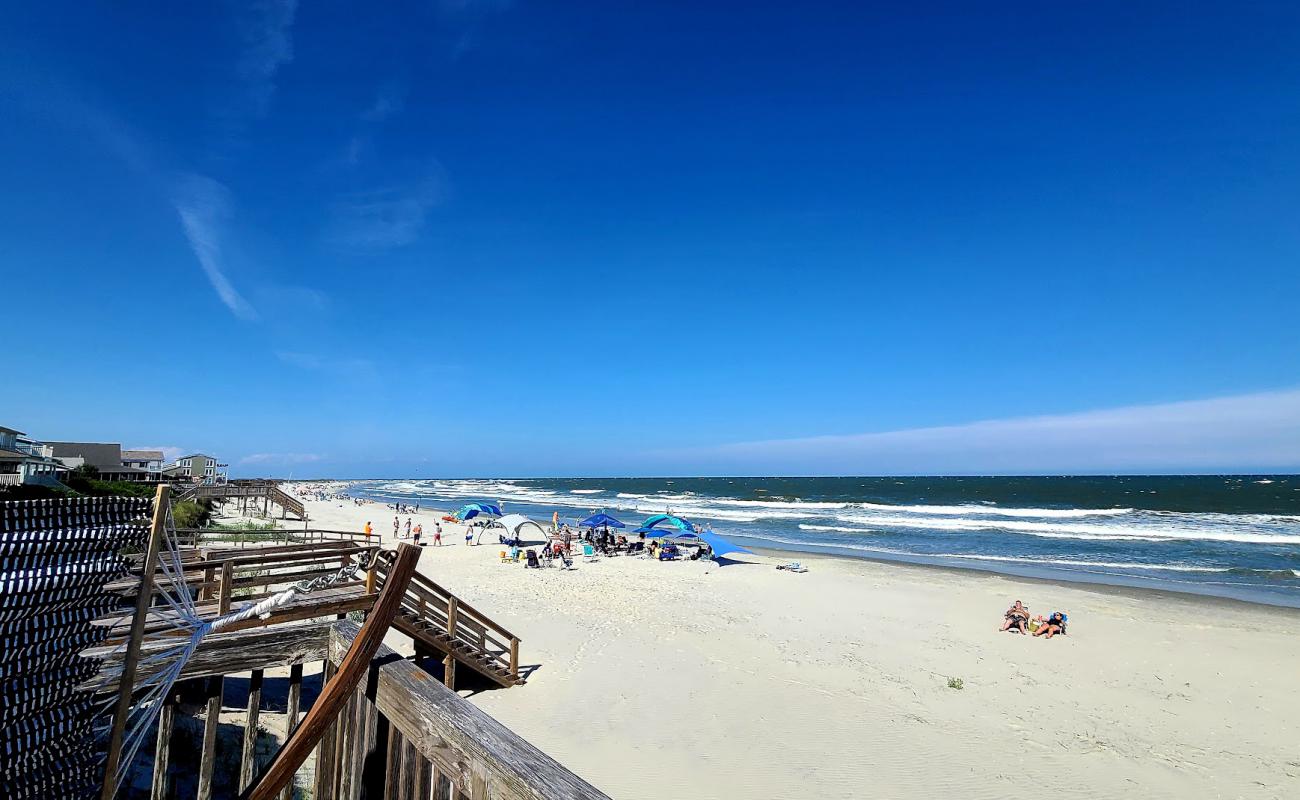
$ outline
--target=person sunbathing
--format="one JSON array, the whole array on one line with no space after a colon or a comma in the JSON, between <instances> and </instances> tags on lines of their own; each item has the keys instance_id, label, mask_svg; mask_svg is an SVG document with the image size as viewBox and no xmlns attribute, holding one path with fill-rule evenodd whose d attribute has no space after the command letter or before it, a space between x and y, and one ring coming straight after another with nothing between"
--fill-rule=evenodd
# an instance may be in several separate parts
<instances>
[{"instance_id":1,"label":"person sunbathing","mask_svg":"<svg viewBox=\"0 0 1300 800\"><path fill-rule=\"evenodd\" d=\"M1027 626L1029 615L1028 610L1019 599L1007 611L1004 616L1004 621L1000 629L1003 632L1010 630L1015 630L1022 634L1028 633Z\"/></svg>"},{"instance_id":2,"label":"person sunbathing","mask_svg":"<svg viewBox=\"0 0 1300 800\"><path fill-rule=\"evenodd\" d=\"M1061 612L1053 612L1052 615L1039 626L1038 630L1033 633L1034 637L1044 636L1048 639L1055 635L1064 633L1065 627L1065 615Z\"/></svg>"}]
</instances>

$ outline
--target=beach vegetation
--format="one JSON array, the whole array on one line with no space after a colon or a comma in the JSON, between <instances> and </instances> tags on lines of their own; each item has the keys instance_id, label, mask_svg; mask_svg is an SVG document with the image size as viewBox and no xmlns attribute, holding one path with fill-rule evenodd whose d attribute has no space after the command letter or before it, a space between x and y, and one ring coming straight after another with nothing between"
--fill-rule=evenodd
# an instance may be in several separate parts
<instances>
[{"instance_id":1,"label":"beach vegetation","mask_svg":"<svg viewBox=\"0 0 1300 800\"><path fill-rule=\"evenodd\" d=\"M958 677L948 677L947 684L948 688L958 690L963 689L964 683L962 679Z\"/></svg>"},{"instance_id":2,"label":"beach vegetation","mask_svg":"<svg viewBox=\"0 0 1300 800\"><path fill-rule=\"evenodd\" d=\"M184 500L173 504L172 509L173 519L177 528L197 528L206 523L211 512L210 504L202 503L191 500Z\"/></svg>"}]
</instances>

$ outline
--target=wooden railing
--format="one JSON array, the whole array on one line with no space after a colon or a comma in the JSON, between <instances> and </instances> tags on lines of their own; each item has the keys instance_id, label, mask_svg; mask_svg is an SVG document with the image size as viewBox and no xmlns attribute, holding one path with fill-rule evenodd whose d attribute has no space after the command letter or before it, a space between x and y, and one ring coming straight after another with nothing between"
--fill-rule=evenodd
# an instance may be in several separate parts
<instances>
[{"instance_id":1,"label":"wooden railing","mask_svg":"<svg viewBox=\"0 0 1300 800\"><path fill-rule=\"evenodd\" d=\"M284 513L293 513L301 519L305 518L306 510L303 502L280 489L277 483L270 481L251 481L204 485L198 485L181 489L178 496L200 499L254 499L261 498L268 502L278 504Z\"/></svg>"},{"instance_id":2,"label":"wooden railing","mask_svg":"<svg viewBox=\"0 0 1300 800\"><path fill-rule=\"evenodd\" d=\"M360 797L417 800L607 800L607 796L388 647L382 647L370 666L370 674L316 749L315 761L300 771L298 788L290 785L280 797L286 800L300 794L321 800L353 800ZM263 707L262 689L265 670L288 667L286 729L294 729L314 692L304 692L304 665L321 661L327 682L358 634L359 626L347 621L317 622L216 634L205 639L181 673L181 680L208 697L202 738L187 747L172 735L182 706L178 691L169 696L161 711L154 746L151 799L176 798L175 774L193 775L199 798L211 797L218 785L243 788L266 765L258 757L256 744ZM224 677L248 676L248 697L236 759L223 752L236 746L219 742L218 721ZM156 638L142 645L139 678L143 679L161 666L153 657L175 643ZM120 651L106 647L94 654L110 662L121 657ZM148 757L142 755L136 769L148 769ZM196 763L198 768L181 766L176 761Z\"/></svg>"},{"instance_id":3,"label":"wooden railing","mask_svg":"<svg viewBox=\"0 0 1300 800\"><path fill-rule=\"evenodd\" d=\"M608 800L606 795L442 684L430 680L426 672L382 646L371 668L371 677L359 689L320 748L313 797L346 800L363 796L423 800ZM360 631L355 623L339 622L330 629L328 662L336 668Z\"/></svg>"},{"instance_id":4,"label":"wooden railing","mask_svg":"<svg viewBox=\"0 0 1300 800\"><path fill-rule=\"evenodd\" d=\"M0 486L20 485L23 481L23 477L21 473L0 473Z\"/></svg>"},{"instance_id":5,"label":"wooden railing","mask_svg":"<svg viewBox=\"0 0 1300 800\"><path fill-rule=\"evenodd\" d=\"M338 543L368 544L372 539L366 537L363 532L315 529L310 528L255 530L212 528L180 528L176 530L176 543L187 547L218 545L224 542L239 547L255 547L272 544L315 543ZM373 541L378 542L378 537L373 537Z\"/></svg>"},{"instance_id":6,"label":"wooden railing","mask_svg":"<svg viewBox=\"0 0 1300 800\"><path fill-rule=\"evenodd\" d=\"M412 579L394 624L395 628L413 638L419 654L421 647L435 650L443 655L445 680L449 687L455 688L455 669L457 663L465 665L502 686L509 686L525 682L520 673L519 656L520 638L454 594L423 574L417 573ZM378 580L382 582L390 564L388 553L381 553L377 566Z\"/></svg>"}]
</instances>

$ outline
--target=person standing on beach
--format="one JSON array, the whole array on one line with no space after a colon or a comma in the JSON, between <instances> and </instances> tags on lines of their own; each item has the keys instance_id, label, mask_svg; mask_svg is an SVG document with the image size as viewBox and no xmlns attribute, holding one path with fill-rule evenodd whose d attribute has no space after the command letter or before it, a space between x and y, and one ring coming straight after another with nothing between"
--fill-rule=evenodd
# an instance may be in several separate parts
<instances>
[{"instance_id":1,"label":"person standing on beach","mask_svg":"<svg viewBox=\"0 0 1300 800\"><path fill-rule=\"evenodd\" d=\"M370 539L372 534L372 529L371 522L367 521L364 526L363 530L367 543Z\"/></svg>"},{"instance_id":2,"label":"person standing on beach","mask_svg":"<svg viewBox=\"0 0 1300 800\"><path fill-rule=\"evenodd\" d=\"M465 537L465 542L467 546L472 545L473 531L473 526L471 526L466 528Z\"/></svg>"},{"instance_id":3,"label":"person standing on beach","mask_svg":"<svg viewBox=\"0 0 1300 800\"><path fill-rule=\"evenodd\" d=\"M393 521L394 539L398 538L400 530L400 520L398 516L395 516Z\"/></svg>"},{"instance_id":4,"label":"person standing on beach","mask_svg":"<svg viewBox=\"0 0 1300 800\"><path fill-rule=\"evenodd\" d=\"M410 537L411 533L412 523L412 519L408 515L405 525L406 536Z\"/></svg>"},{"instance_id":5,"label":"person standing on beach","mask_svg":"<svg viewBox=\"0 0 1300 800\"><path fill-rule=\"evenodd\" d=\"M418 546L422 545L421 544L422 527L420 524L416 524L413 531L413 543Z\"/></svg>"},{"instance_id":6,"label":"person standing on beach","mask_svg":"<svg viewBox=\"0 0 1300 800\"><path fill-rule=\"evenodd\" d=\"M441 546L442 543L441 538L442 534L442 530L439 523L435 522L435 526L434 541L435 546Z\"/></svg>"}]
</instances>

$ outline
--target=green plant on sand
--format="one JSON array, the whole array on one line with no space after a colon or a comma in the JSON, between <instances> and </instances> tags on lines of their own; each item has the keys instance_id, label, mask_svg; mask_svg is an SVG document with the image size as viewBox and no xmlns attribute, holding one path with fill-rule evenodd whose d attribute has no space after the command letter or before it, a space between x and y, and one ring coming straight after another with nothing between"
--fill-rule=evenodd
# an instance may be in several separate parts
<instances>
[{"instance_id":1,"label":"green plant on sand","mask_svg":"<svg viewBox=\"0 0 1300 800\"><path fill-rule=\"evenodd\" d=\"M947 684L948 688L960 690L964 687L964 683L962 679L957 677L948 677Z\"/></svg>"}]
</instances>

